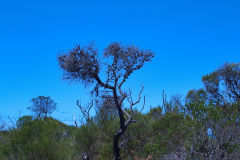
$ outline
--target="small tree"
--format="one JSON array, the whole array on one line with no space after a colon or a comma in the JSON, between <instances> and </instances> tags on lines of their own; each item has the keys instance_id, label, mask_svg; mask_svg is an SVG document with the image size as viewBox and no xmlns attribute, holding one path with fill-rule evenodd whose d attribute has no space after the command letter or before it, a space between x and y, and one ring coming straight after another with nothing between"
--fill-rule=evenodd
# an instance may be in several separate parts
<instances>
[{"instance_id":1,"label":"small tree","mask_svg":"<svg viewBox=\"0 0 240 160\"><path fill-rule=\"evenodd\" d=\"M131 90L128 92L122 89L123 85L129 77L133 72L140 69L145 63L149 61L154 57L152 51L139 49L138 47L132 46L124 46L119 43L112 43L105 49L103 54L103 58L98 57L98 51L93 44L88 45L90 46L84 47L77 46L67 53L59 55L58 60L60 66L63 71L65 79L76 81L80 81L87 85L94 85L93 93L95 93L97 97L102 93L101 91L107 92L111 98L112 96L114 101L114 106L117 110L120 121L120 128L115 133L113 139L113 143L115 160L120 160L120 150L124 143L119 143L121 137L124 133L130 123L135 122L132 117L133 111L132 107L139 103L141 98L141 94L143 90L143 86L139 94L138 101L133 101L131 94ZM129 112L123 109L123 103L126 99L129 104Z\"/></svg>"},{"instance_id":2,"label":"small tree","mask_svg":"<svg viewBox=\"0 0 240 160\"><path fill-rule=\"evenodd\" d=\"M57 103L52 100L49 96L47 97L43 96L39 96L37 97L32 99L29 101L33 104L27 108L32 111L37 117L38 118L43 119L41 118L45 118L51 115L52 113L56 108Z\"/></svg>"},{"instance_id":3,"label":"small tree","mask_svg":"<svg viewBox=\"0 0 240 160\"><path fill-rule=\"evenodd\" d=\"M212 101L223 106L227 104L228 103L235 103L239 101L240 99L240 63L226 63L219 67L219 69L207 75L202 77L202 81Z\"/></svg>"}]
</instances>

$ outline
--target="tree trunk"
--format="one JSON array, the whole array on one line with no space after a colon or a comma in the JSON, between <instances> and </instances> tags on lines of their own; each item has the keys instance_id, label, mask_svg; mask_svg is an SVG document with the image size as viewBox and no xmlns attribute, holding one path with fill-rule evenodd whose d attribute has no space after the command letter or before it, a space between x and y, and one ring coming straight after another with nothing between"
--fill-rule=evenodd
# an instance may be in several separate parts
<instances>
[{"instance_id":1,"label":"tree trunk","mask_svg":"<svg viewBox=\"0 0 240 160\"><path fill-rule=\"evenodd\" d=\"M121 127L114 135L113 142L114 148L113 146L113 151L115 159L116 160L121 160L120 153L120 149L122 148L119 148L119 141L121 136L124 132L126 128L124 126L123 130Z\"/></svg>"},{"instance_id":2,"label":"tree trunk","mask_svg":"<svg viewBox=\"0 0 240 160\"><path fill-rule=\"evenodd\" d=\"M118 100L117 96L118 98L116 91L116 90L113 91L114 95L114 100L118 111L118 115L120 119L120 129L114 134L113 143L113 151L115 159L116 160L121 160L120 153L119 141L121 136L125 131L126 127L125 125L125 121L124 114L121 107L121 103L120 105Z\"/></svg>"},{"instance_id":3,"label":"tree trunk","mask_svg":"<svg viewBox=\"0 0 240 160\"><path fill-rule=\"evenodd\" d=\"M120 153L120 149L118 145L120 136L116 134L115 133L113 141L114 147L113 149L115 160L121 160Z\"/></svg>"}]
</instances>

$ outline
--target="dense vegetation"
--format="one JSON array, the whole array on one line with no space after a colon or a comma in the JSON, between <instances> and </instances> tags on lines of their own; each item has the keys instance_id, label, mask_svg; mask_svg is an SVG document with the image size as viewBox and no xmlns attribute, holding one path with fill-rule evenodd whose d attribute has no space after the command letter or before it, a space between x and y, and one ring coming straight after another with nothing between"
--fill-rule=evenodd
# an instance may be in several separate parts
<instances>
[{"instance_id":1,"label":"dense vegetation","mask_svg":"<svg viewBox=\"0 0 240 160\"><path fill-rule=\"evenodd\" d=\"M134 110L134 117L138 122L130 126L124 136L129 138L121 154L124 159L155 159L159 158L168 159L194 159L239 159L239 126L238 122L239 114L238 104L227 105L224 111L221 107L215 106L206 106L203 101L190 103L189 109L190 114L179 111L181 106L173 106L174 103L170 103L172 110L164 113L162 112L163 108L161 107L152 108L148 113L144 114ZM1 135L0 140L1 144L0 149L0 159L29 160L35 159L44 160L80 159L82 153L88 154L91 159L107 160L113 159L112 144L112 136L118 127L118 119L111 115L106 116L105 111L99 111L97 115L93 117L85 124L78 128L65 125L58 121L51 118L43 119L34 119L30 116L25 116L20 118L17 123L17 127L6 131L1 131Z\"/></svg>"},{"instance_id":2,"label":"dense vegetation","mask_svg":"<svg viewBox=\"0 0 240 160\"><path fill-rule=\"evenodd\" d=\"M125 107L126 112L131 113L132 117L136 122L128 126L121 137L120 152L122 159L130 160L139 159L194 159L198 160L205 159L217 160L222 159L240 159L240 129L239 125L240 109L240 64L226 63L215 71L207 75L202 78L205 88L196 90L190 90L187 95L183 98L179 96L174 96L167 101L163 92L163 98L158 101L163 101L162 105L151 108L147 113L143 113L139 110ZM40 113L36 112L37 116L24 116L19 119L14 127L9 128L5 131L3 126L0 132L0 160L80 160L83 154L87 154L90 160L110 160L114 159L113 144L113 136L119 128L121 124L117 109L111 106L111 99L105 97L101 97L96 106L90 105L89 109L94 106L96 110L96 115L89 116L88 111L81 106L79 106L85 114L85 123L80 126L68 126L50 117L46 111L42 117ZM41 103L40 99L49 100L50 97L39 97L31 101ZM56 108L56 103L51 100L52 108L51 112ZM127 115L123 115L127 118ZM32 109L36 106L35 104Z\"/></svg>"}]
</instances>

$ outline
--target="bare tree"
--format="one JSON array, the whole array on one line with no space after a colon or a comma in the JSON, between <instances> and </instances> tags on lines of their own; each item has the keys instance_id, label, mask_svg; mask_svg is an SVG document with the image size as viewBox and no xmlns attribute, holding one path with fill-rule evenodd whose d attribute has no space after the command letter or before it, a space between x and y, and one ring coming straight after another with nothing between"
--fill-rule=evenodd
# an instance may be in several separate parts
<instances>
[{"instance_id":1,"label":"bare tree","mask_svg":"<svg viewBox=\"0 0 240 160\"><path fill-rule=\"evenodd\" d=\"M129 77L133 72L140 69L146 62L150 61L154 57L153 53L149 50L142 50L137 47L133 46L124 46L119 43L111 43L104 51L102 58L98 56L98 50L91 44L85 47L77 46L67 53L62 54L58 56L58 61L61 68L63 70L64 78L69 80L82 82L86 85L93 85L94 87L93 92L98 96L101 91L107 91L113 97L114 103L114 107L116 107L120 121L120 128L116 131L114 135L113 142L114 148L113 148L115 160L120 160L120 138L124 133L130 123L135 122L132 117L133 111L132 107L140 102L142 92L144 87L143 86L140 92L137 101L133 101L131 94L131 92L123 90L123 85ZM123 103L126 99L129 104L130 112L128 112L123 109Z\"/></svg>"},{"instance_id":2,"label":"bare tree","mask_svg":"<svg viewBox=\"0 0 240 160\"><path fill-rule=\"evenodd\" d=\"M32 111L35 115L36 113L37 118L45 118L51 115L52 113L56 108L57 103L53 101L50 97L40 96L37 97L32 99L29 101L33 104L27 108Z\"/></svg>"},{"instance_id":3,"label":"bare tree","mask_svg":"<svg viewBox=\"0 0 240 160\"><path fill-rule=\"evenodd\" d=\"M87 123L90 122L90 112L93 106L93 101L91 101L88 105L84 106L80 104L79 100L77 100L77 103L76 103L80 110Z\"/></svg>"}]
</instances>

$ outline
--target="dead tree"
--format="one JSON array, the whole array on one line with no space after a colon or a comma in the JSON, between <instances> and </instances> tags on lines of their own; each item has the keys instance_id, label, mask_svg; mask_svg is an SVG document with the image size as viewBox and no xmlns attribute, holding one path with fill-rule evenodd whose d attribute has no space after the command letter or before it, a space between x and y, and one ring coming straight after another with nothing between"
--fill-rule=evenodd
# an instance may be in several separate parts
<instances>
[{"instance_id":1,"label":"dead tree","mask_svg":"<svg viewBox=\"0 0 240 160\"><path fill-rule=\"evenodd\" d=\"M84 119L85 117L86 122L89 123L91 118L90 117L90 112L93 106L93 99L88 105L84 106L79 103L79 101L78 99L76 104L79 108L83 116Z\"/></svg>"},{"instance_id":2,"label":"dead tree","mask_svg":"<svg viewBox=\"0 0 240 160\"><path fill-rule=\"evenodd\" d=\"M113 140L113 149L115 160L120 160L120 150L124 142L120 143L120 137L123 135L129 124L135 122L132 117L133 111L133 106L139 104L141 99L141 94L144 87L142 87L138 97L137 101L133 101L131 91L127 91L123 90L123 86L126 81L133 72L140 69L146 62L150 61L154 57L153 53L149 50L142 50L137 47L133 46L124 46L119 43L111 43L104 51L102 58L98 56L98 50L91 44L85 47L77 46L70 51L59 55L58 60L60 66L63 71L64 79L75 81L79 81L87 85L93 85L93 91L97 97L101 91L107 91L113 97L114 101L114 107L116 107L120 121L120 126L119 130L115 132ZM130 112L125 111L123 108L123 103L126 99L129 104Z\"/></svg>"}]
</instances>

